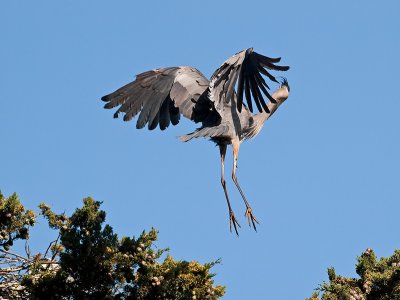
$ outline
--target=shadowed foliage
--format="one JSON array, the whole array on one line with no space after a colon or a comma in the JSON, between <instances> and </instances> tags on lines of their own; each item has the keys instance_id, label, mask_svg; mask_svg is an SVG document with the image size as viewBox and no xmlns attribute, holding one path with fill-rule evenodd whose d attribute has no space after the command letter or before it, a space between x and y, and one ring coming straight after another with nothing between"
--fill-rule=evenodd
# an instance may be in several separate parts
<instances>
[{"instance_id":1,"label":"shadowed foliage","mask_svg":"<svg viewBox=\"0 0 400 300\"><path fill-rule=\"evenodd\" d=\"M400 250L396 250L393 255L387 258L382 258L378 261L373 250L367 249L358 259L356 267L356 271L360 278L349 278L336 275L335 268L328 268L328 272L329 282L323 282L311 298L307 298L307 300L394 300L400 300Z\"/></svg>"},{"instance_id":2,"label":"shadowed foliage","mask_svg":"<svg viewBox=\"0 0 400 300\"><path fill-rule=\"evenodd\" d=\"M47 220L50 227L59 233L57 239L51 243L45 252L32 255L27 251L26 256L10 252L10 241L21 239L28 241L29 234L19 234L26 231L37 222L32 211L26 211L15 194L7 198L0 194L0 229L6 232L0 248L0 296L6 299L149 299L217 299L224 295L225 287L214 284L213 275L210 270L218 261L204 264L194 261L178 261L167 255L168 249L156 249L155 244L158 232L152 228L148 233L143 231L139 237L126 237L118 238L111 226L105 223L106 213L100 209L101 203L89 198L83 199L83 206L75 211L70 217L54 213L49 206L43 203L39 205L42 214Z\"/></svg>"}]
</instances>

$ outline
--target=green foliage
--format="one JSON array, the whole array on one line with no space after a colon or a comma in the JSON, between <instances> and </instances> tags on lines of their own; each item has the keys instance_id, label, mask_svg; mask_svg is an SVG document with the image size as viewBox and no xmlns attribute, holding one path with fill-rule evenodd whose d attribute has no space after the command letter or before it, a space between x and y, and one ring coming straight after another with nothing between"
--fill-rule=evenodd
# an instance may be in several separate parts
<instances>
[{"instance_id":1,"label":"green foliage","mask_svg":"<svg viewBox=\"0 0 400 300\"><path fill-rule=\"evenodd\" d=\"M25 207L21 203L18 197L15 193L7 198L0 192L0 249L9 250L12 245L13 245L14 241L20 239L25 240L29 238L29 226L33 226L36 221L36 217L32 210L25 210Z\"/></svg>"},{"instance_id":2,"label":"green foliage","mask_svg":"<svg viewBox=\"0 0 400 300\"><path fill-rule=\"evenodd\" d=\"M63 247L52 247L60 250L59 268L57 272L49 273L35 281L37 275L44 271L40 269L25 278L24 283L29 287L33 298L42 299L54 294L54 298L66 297L74 299L80 299L91 297L94 299L104 299L112 296L114 287L118 284L113 275L113 252L108 250L118 248L118 240L112 229L109 225L101 226L105 219L105 212L99 210L100 204L89 197L84 200L84 205L81 209L77 209L73 215L69 218L64 215L57 215L52 212L48 206L41 204L40 207L44 216L48 219L50 227L60 230L60 245Z\"/></svg>"},{"instance_id":3,"label":"green foliage","mask_svg":"<svg viewBox=\"0 0 400 300\"><path fill-rule=\"evenodd\" d=\"M41 209L41 215L42 215L48 220L48 224L50 228L55 229L60 229L62 228L67 229L66 224L68 220L68 217L64 214L62 214L58 215L54 213L48 205L44 203L40 203L39 206L40 211Z\"/></svg>"},{"instance_id":4,"label":"green foliage","mask_svg":"<svg viewBox=\"0 0 400 300\"><path fill-rule=\"evenodd\" d=\"M23 277L19 277L20 287L13 290L13 297L25 298L28 294L30 299L135 299L139 300L156 299L217 299L224 295L225 287L214 284L213 275L209 270L219 261L203 264L193 261L189 262L174 260L169 254L162 260L162 255L169 251L168 249L156 249L155 244L158 233L153 227L147 234L144 230L139 237L123 237L119 239L110 225L105 224L106 213L100 209L101 203L86 197L83 201L83 207L78 209L69 217L64 214L55 214L49 206L43 203L39 205L42 214L48 221L50 228L59 231L58 239L52 243L44 255L39 254L30 259L24 260L25 272ZM8 202L6 212L26 214L16 195L12 195ZM8 223L10 228L26 227L26 223L17 222L19 218L10 218L16 222ZM46 258L49 248L52 252L51 258ZM33 225L36 220L31 218L29 225ZM18 293L23 290L24 297ZM30 215L34 216L32 212L28 211Z\"/></svg>"},{"instance_id":5,"label":"green foliage","mask_svg":"<svg viewBox=\"0 0 400 300\"><path fill-rule=\"evenodd\" d=\"M150 263L140 267L137 273L133 285L128 286L125 290L127 295L130 295L131 299L216 299L224 295L224 287L220 286L212 286L213 282L212 278L214 275L210 273L210 269L216 262L203 265L197 262L176 261L170 256L167 257L162 264L149 262Z\"/></svg>"},{"instance_id":6,"label":"green foliage","mask_svg":"<svg viewBox=\"0 0 400 300\"><path fill-rule=\"evenodd\" d=\"M334 268L328 268L329 283L325 282L317 289L322 294L321 300L400 300L400 250L396 250L392 256L388 258L382 258L378 261L373 250L367 249L358 259L356 267L356 271L360 278L348 278L336 275ZM307 300L318 300L319 293L315 293Z\"/></svg>"}]
</instances>

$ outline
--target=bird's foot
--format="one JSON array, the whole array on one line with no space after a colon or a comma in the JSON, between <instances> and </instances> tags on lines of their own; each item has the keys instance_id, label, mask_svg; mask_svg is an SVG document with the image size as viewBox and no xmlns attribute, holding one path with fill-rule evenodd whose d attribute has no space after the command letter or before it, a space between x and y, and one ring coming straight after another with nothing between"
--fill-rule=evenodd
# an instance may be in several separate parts
<instances>
[{"instance_id":1,"label":"bird's foot","mask_svg":"<svg viewBox=\"0 0 400 300\"><path fill-rule=\"evenodd\" d=\"M231 209L229 213L230 217L230 230L232 233L232 223L233 225L233 226L237 235L239 236L237 228L238 225L239 229L241 227L236 218L232 210Z\"/></svg>"},{"instance_id":2,"label":"bird's foot","mask_svg":"<svg viewBox=\"0 0 400 300\"><path fill-rule=\"evenodd\" d=\"M259 222L255 217L252 211L251 207L248 206L246 210L245 215L247 217L249 226L251 227L251 223L252 224L255 231L257 231L257 229L255 223L259 224Z\"/></svg>"}]
</instances>

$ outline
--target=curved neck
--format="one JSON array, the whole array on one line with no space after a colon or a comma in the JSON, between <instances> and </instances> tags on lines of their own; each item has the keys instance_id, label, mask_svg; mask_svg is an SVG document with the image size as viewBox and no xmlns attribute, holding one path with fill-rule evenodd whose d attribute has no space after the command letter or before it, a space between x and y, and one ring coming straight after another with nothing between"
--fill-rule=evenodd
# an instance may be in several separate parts
<instances>
[{"instance_id":1,"label":"curved neck","mask_svg":"<svg viewBox=\"0 0 400 300\"><path fill-rule=\"evenodd\" d=\"M268 102L267 106L269 110L269 112L264 111L255 115L254 116L255 121L259 123L260 125L262 124L272 116L281 104L288 98L289 94L289 92L286 86L281 86L280 88L275 91L272 95L273 98L276 99L276 103Z\"/></svg>"},{"instance_id":2,"label":"curved neck","mask_svg":"<svg viewBox=\"0 0 400 300\"><path fill-rule=\"evenodd\" d=\"M263 123L267 120L273 115L280 105L281 103L282 105L283 101L277 101L277 103L275 103L269 102L267 105L269 112L264 111L260 113L254 115L254 119L259 122ZM276 99L275 96L274 98Z\"/></svg>"}]
</instances>

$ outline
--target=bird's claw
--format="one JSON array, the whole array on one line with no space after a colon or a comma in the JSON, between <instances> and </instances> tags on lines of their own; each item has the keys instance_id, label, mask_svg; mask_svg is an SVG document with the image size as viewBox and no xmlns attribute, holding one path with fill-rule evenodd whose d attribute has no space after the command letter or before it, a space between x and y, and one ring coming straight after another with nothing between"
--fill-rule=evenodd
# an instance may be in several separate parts
<instances>
[{"instance_id":1,"label":"bird's claw","mask_svg":"<svg viewBox=\"0 0 400 300\"><path fill-rule=\"evenodd\" d=\"M255 231L257 231L257 229L255 223L259 224L259 222L255 217L253 213L251 208L249 207L247 207L245 214L246 218L247 216L249 226L251 227L251 223L252 224Z\"/></svg>"},{"instance_id":2,"label":"bird's claw","mask_svg":"<svg viewBox=\"0 0 400 300\"><path fill-rule=\"evenodd\" d=\"M239 236L237 228L237 226L241 227L236 218L233 212L234 211L230 211L229 213L230 217L230 230L232 233L232 224L233 224L236 234Z\"/></svg>"}]
</instances>

